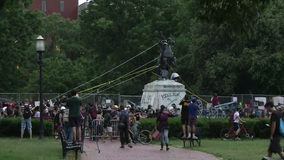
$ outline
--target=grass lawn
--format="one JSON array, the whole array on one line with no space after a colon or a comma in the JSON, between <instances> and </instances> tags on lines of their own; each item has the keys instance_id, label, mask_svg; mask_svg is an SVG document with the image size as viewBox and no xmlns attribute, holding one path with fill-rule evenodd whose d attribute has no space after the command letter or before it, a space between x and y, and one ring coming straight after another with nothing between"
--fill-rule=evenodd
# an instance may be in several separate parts
<instances>
[{"instance_id":1,"label":"grass lawn","mask_svg":"<svg viewBox=\"0 0 284 160\"><path fill-rule=\"evenodd\" d=\"M22 140L19 138L0 138L0 159L15 160L61 160L62 158L62 153L61 142L52 138L46 138L41 141L36 137L32 140L28 139L24 139ZM67 159L75 159L75 154L72 150L67 153ZM78 154L78 159L80 159L80 154Z\"/></svg>"},{"instance_id":2,"label":"grass lawn","mask_svg":"<svg viewBox=\"0 0 284 160\"><path fill-rule=\"evenodd\" d=\"M223 141L219 139L202 139L200 148L195 142L195 146L190 148L189 146L189 142L187 140L186 147L186 148L203 152L209 153L222 158L225 160L261 160L262 157L267 155L267 151L269 143L269 140L263 139L256 139L253 141L246 140L242 141L233 141L231 140ZM183 142L180 140L174 139L170 139L170 145L172 146L179 147L183 147ZM279 158L279 154L274 154L273 157L275 158ZM159 142L155 141L155 144L159 144ZM282 144L283 146L283 141Z\"/></svg>"}]
</instances>

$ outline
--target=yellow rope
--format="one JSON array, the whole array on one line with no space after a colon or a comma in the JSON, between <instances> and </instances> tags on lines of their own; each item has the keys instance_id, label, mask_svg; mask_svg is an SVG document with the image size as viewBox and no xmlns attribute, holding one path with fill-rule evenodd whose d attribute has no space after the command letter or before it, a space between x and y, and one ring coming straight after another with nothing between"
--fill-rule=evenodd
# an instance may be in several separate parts
<instances>
[{"instance_id":1,"label":"yellow rope","mask_svg":"<svg viewBox=\"0 0 284 160\"><path fill-rule=\"evenodd\" d=\"M179 77L182 81L183 83L183 85L184 83L187 88L188 89L190 90L186 90L186 91L194 96L195 96L203 101L203 102L208 103L208 102L197 95L193 92L190 88L181 77L179 74ZM173 68L171 65L170 67L173 71L177 73Z\"/></svg>"},{"instance_id":2,"label":"yellow rope","mask_svg":"<svg viewBox=\"0 0 284 160\"><path fill-rule=\"evenodd\" d=\"M82 93L96 88L106 85L110 84L114 82L123 78L127 78L127 77L143 72L154 68L157 66L151 66L153 67L146 68L136 72L129 74L128 74L124 76L122 76L114 80L109 81L98 85L92 87L79 92L77 93Z\"/></svg>"}]
</instances>

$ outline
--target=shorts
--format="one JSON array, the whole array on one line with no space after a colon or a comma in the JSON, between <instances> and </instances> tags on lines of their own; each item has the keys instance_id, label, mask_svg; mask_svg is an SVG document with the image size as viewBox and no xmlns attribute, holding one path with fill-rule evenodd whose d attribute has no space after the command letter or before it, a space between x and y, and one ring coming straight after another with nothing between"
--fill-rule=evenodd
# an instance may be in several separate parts
<instances>
[{"instance_id":1,"label":"shorts","mask_svg":"<svg viewBox=\"0 0 284 160\"><path fill-rule=\"evenodd\" d=\"M108 128L104 128L104 132L107 133L105 132L111 133L112 131L112 127L106 127Z\"/></svg>"},{"instance_id":2,"label":"shorts","mask_svg":"<svg viewBox=\"0 0 284 160\"><path fill-rule=\"evenodd\" d=\"M197 117L193 116L194 115L189 115L188 118L188 125L193 126L197 124Z\"/></svg>"},{"instance_id":3,"label":"shorts","mask_svg":"<svg viewBox=\"0 0 284 160\"><path fill-rule=\"evenodd\" d=\"M273 140L270 140L270 145L268 149L268 151L269 151L273 153L280 153L282 151L280 143L281 137L279 136L275 136L274 138L273 136Z\"/></svg>"},{"instance_id":4,"label":"shorts","mask_svg":"<svg viewBox=\"0 0 284 160\"><path fill-rule=\"evenodd\" d=\"M78 127L76 128L81 127L81 117L80 116L78 117L69 117L69 126L72 127Z\"/></svg>"},{"instance_id":5,"label":"shorts","mask_svg":"<svg viewBox=\"0 0 284 160\"><path fill-rule=\"evenodd\" d=\"M188 116L181 116L181 124L183 125L187 125L188 123Z\"/></svg>"},{"instance_id":6,"label":"shorts","mask_svg":"<svg viewBox=\"0 0 284 160\"><path fill-rule=\"evenodd\" d=\"M27 126L28 131L31 131L32 130L31 119L32 118L24 119L26 118L22 118L21 123L21 131L24 131Z\"/></svg>"},{"instance_id":7,"label":"shorts","mask_svg":"<svg viewBox=\"0 0 284 160\"><path fill-rule=\"evenodd\" d=\"M233 123L234 129L234 131L238 131L236 130L240 129L240 127L239 123Z\"/></svg>"}]
</instances>

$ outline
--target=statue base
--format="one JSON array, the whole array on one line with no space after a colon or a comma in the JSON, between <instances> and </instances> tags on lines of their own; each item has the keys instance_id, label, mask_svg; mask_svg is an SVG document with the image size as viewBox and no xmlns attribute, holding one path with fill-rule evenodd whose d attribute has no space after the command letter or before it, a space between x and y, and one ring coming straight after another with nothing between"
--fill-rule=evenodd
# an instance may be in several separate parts
<instances>
[{"instance_id":1,"label":"statue base","mask_svg":"<svg viewBox=\"0 0 284 160\"><path fill-rule=\"evenodd\" d=\"M143 91L143 93L141 101L141 108L147 109L148 105L152 105L155 110L160 108L161 104L168 108L172 106L172 104L175 104L177 108L182 108L179 104L180 102L184 97L186 93L186 90L184 85L173 80L157 80L152 82L145 85Z\"/></svg>"}]
</instances>

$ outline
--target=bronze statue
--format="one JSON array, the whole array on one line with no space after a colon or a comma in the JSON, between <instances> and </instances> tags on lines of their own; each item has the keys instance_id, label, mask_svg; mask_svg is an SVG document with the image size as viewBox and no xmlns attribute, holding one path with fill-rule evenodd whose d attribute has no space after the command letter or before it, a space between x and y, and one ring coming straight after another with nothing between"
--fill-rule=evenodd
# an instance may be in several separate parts
<instances>
[{"instance_id":1,"label":"bronze statue","mask_svg":"<svg viewBox=\"0 0 284 160\"><path fill-rule=\"evenodd\" d=\"M175 59L174 54L172 51L170 45L174 45L175 42L169 36L166 40L164 37L162 32L160 32L160 38L159 45L161 49L160 57L159 58L157 64L158 71L158 75L162 75L158 78L161 79L168 79L169 68L172 67L176 67L176 57Z\"/></svg>"}]
</instances>

